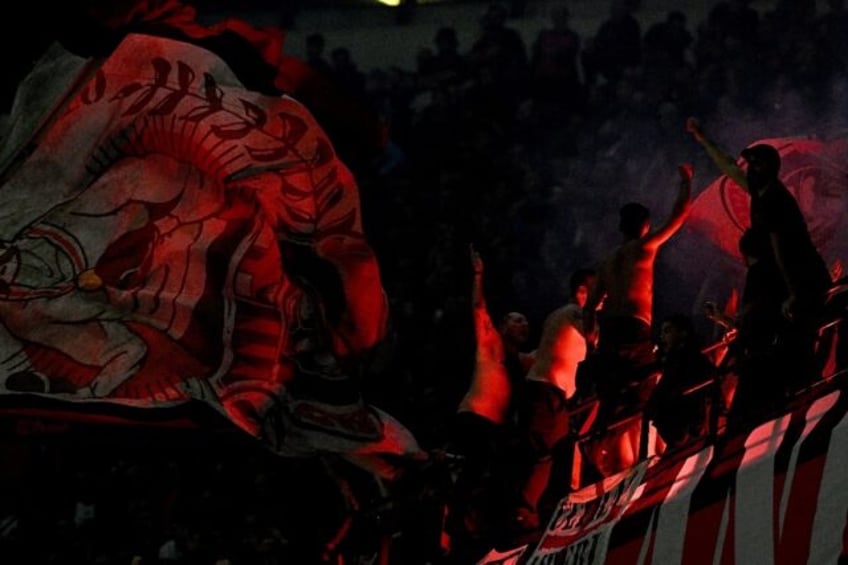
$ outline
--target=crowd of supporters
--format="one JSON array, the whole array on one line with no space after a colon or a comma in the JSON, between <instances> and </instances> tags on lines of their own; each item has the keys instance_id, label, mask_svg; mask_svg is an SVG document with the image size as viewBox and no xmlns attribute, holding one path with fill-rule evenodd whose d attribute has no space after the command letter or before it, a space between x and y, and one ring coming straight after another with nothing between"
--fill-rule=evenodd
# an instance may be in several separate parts
<instances>
[{"instance_id":1,"label":"crowd of supporters","mask_svg":"<svg viewBox=\"0 0 848 565\"><path fill-rule=\"evenodd\" d=\"M752 133L833 135L845 128L848 106L848 12L835 0L819 11L807 0L780 0L769 12L758 12L744 0L718 1L705 21L691 23L684 12L672 11L664 21L643 29L637 8L615 0L609 17L591 37L580 37L569 25L567 9L553 10L550 28L542 29L529 46L511 26L508 11L496 3L484 11L478 36L462 37L450 27L433 30L433 45L419 48L416 69L359 69L347 46L326 45L330 60L323 60L324 38L314 34L308 64L331 79L346 95L376 114L387 129L388 141L377 155L364 153L354 143L337 142L337 149L353 169L360 187L366 233L377 254L392 313L390 339L376 352L364 383L366 398L404 421L425 448L438 450L449 441L451 421L473 374L475 347L467 254L471 242L486 260L486 299L495 320L511 310L525 313L529 328L526 350L536 348L546 316L568 300L568 274L598 262L618 236L614 226L620 205L635 200L657 209L668 208L667 174L683 161L695 162L696 174L719 175L719 171L684 132L685 116L696 115L729 146L744 147ZM0 502L0 555L17 556L9 563L306 563L335 561L327 541L345 530L344 515L354 513L359 519L344 543L376 548L386 519L406 520L383 508L380 487L351 471L347 485L359 492L355 503L345 498L334 473L315 461L282 461L229 434L118 428L29 429L23 437L17 420L7 445ZM419 510L413 522L393 525L404 531L405 563L439 562L440 494L426 490L450 483L439 471L427 469L400 490ZM655 319L674 311L695 312L695 289L678 283L702 279L707 265L677 263L671 253L657 259Z\"/></svg>"},{"instance_id":2,"label":"crowd of supporters","mask_svg":"<svg viewBox=\"0 0 848 565\"><path fill-rule=\"evenodd\" d=\"M580 268L596 264L619 237L614 227L620 205L635 200L656 211L670 208L671 196L666 189L679 162L693 162L698 190L721 173L684 132L685 116L696 115L730 147L743 147L756 137L806 134L833 135L844 129L846 38L848 14L836 4L817 14L809 2L779 2L773 11L758 13L746 1L718 2L704 22L688 22L684 13L672 12L666 21L642 31L637 13L614 12L592 38L577 39L563 24L540 31L534 44L526 47L497 9L486 13L499 23L484 23L479 36L457 42L454 30L437 30L435 56L422 56L416 73L397 69L373 70L361 95L381 111L390 129L391 144L379 171L359 173L367 233L377 251L392 307L396 344L395 364L375 386L426 442L443 438L441 427L465 391L474 358L469 309L467 246L472 242L486 259L488 308L496 319L512 309L526 314L530 325L529 349L537 344L545 316L568 299L568 275ZM655 314L700 312L696 294L716 264L706 252L682 237L657 259ZM741 287L741 268L726 262L727 273ZM634 44L618 49L629 36Z\"/></svg>"}]
</instances>

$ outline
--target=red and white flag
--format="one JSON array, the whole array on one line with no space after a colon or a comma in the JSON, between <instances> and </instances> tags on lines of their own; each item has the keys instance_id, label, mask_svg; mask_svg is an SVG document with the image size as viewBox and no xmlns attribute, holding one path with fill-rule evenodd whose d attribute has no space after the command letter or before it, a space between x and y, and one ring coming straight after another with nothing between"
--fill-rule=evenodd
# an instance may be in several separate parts
<instances>
[{"instance_id":1,"label":"red and white flag","mask_svg":"<svg viewBox=\"0 0 848 565\"><path fill-rule=\"evenodd\" d=\"M356 182L311 114L293 98L249 92L217 55L189 43L133 33L103 62L85 61L61 52L43 61L21 87L0 158L0 344L0 393L49 396L77 403L108 403L139 407L166 407L199 399L283 454L301 455L328 450L364 458L385 453L403 455L418 451L415 440L398 421L362 401L354 373L359 356L384 338L388 309L375 257L363 233Z\"/></svg>"},{"instance_id":2,"label":"red and white flag","mask_svg":"<svg viewBox=\"0 0 848 565\"><path fill-rule=\"evenodd\" d=\"M844 257L848 252L848 160L848 137L828 140L799 137L759 139L751 144L770 144L779 151L781 158L780 178L796 199L809 227L814 244L828 262ZM725 174L712 181L695 199L687 225L732 256L739 257L738 242L743 231L749 225L750 211L750 196Z\"/></svg>"}]
</instances>

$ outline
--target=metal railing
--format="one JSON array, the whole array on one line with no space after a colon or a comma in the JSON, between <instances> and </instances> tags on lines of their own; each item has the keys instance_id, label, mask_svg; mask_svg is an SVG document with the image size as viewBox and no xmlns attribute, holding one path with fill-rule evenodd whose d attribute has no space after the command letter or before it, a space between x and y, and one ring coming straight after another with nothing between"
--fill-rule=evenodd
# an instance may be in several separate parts
<instances>
[{"instance_id":1,"label":"metal railing","mask_svg":"<svg viewBox=\"0 0 848 565\"><path fill-rule=\"evenodd\" d=\"M651 420L644 414L644 406L634 407L634 411L612 422L604 422L602 429L594 425L601 401L594 393L573 407L569 415L573 424L571 438L576 450L590 442L598 440L615 432L621 428L633 425L636 420L641 420L638 454L638 461L648 458ZM712 389L708 397L710 405L705 436L691 440L693 444L699 442L714 443L725 430L721 425L722 417L727 415L727 408L722 397L722 385L728 374L733 372L734 366L725 364L724 360L716 365L717 375L680 391L679 397L683 398ZM834 283L828 293L828 304L832 305L819 328L819 347L824 343L821 338L841 324L848 324L848 277L843 277ZM843 386L848 382L848 367L837 366L832 374L820 376L816 381L801 389L794 391L791 397L787 398L785 408L799 399L813 394L826 387ZM738 336L738 330L730 329L717 341L703 348L702 353L709 355L731 346Z\"/></svg>"}]
</instances>

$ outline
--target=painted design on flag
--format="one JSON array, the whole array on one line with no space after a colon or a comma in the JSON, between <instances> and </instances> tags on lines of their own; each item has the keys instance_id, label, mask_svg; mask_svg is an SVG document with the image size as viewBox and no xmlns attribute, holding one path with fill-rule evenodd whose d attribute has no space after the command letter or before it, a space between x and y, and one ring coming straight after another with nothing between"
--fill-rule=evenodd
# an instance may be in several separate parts
<instances>
[{"instance_id":1,"label":"painted design on flag","mask_svg":"<svg viewBox=\"0 0 848 565\"><path fill-rule=\"evenodd\" d=\"M417 448L414 439L397 421L364 403L348 371L359 355L383 339L388 311L376 260L362 232L357 188L351 173L337 158L330 142L309 113L290 97L268 97L244 89L224 63L210 52L183 42L132 34L64 101L38 136L35 147L4 170L0 192L6 202L0 218L0 392L45 394L75 401L104 401L155 407L198 398L218 408L247 432L263 438L282 454L304 454L318 450L404 453Z\"/></svg>"},{"instance_id":2,"label":"painted design on flag","mask_svg":"<svg viewBox=\"0 0 848 565\"><path fill-rule=\"evenodd\" d=\"M757 140L750 145L763 143L773 145L781 154L780 178L796 199L808 224L814 244L828 260L844 257L848 250L845 243L848 238L848 226L845 219L848 208L848 168L845 163L848 158L848 139L842 138L827 140L796 137ZM726 253L739 258L738 241L745 228L749 225L750 196L725 174L710 183L695 199L688 225L714 242Z\"/></svg>"},{"instance_id":3,"label":"painted design on flag","mask_svg":"<svg viewBox=\"0 0 848 565\"><path fill-rule=\"evenodd\" d=\"M843 535L848 523L848 477L844 472L848 451L848 398L843 391L830 392L741 436L726 437L714 446L680 456L649 460L609 481L577 491L565 498L525 563L537 565L584 563L593 564L639 564L698 563L721 564L760 563L781 565L837 563L848 555Z\"/></svg>"}]
</instances>

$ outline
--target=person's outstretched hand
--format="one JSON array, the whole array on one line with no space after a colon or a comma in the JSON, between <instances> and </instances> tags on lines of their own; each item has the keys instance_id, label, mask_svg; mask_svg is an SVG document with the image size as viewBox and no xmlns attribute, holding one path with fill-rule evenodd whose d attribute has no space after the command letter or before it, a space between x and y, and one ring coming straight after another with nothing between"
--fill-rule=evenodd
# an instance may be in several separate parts
<instances>
[{"instance_id":1,"label":"person's outstretched hand","mask_svg":"<svg viewBox=\"0 0 848 565\"><path fill-rule=\"evenodd\" d=\"M794 313L796 302L796 297L794 294L790 294L788 298L782 303L782 312L785 318L789 320L792 320Z\"/></svg>"},{"instance_id":2,"label":"person's outstretched hand","mask_svg":"<svg viewBox=\"0 0 848 565\"><path fill-rule=\"evenodd\" d=\"M586 334L585 339L589 350L592 351L598 350L597 349L599 341L599 331L597 327L594 327L591 331Z\"/></svg>"},{"instance_id":3,"label":"person's outstretched hand","mask_svg":"<svg viewBox=\"0 0 848 565\"><path fill-rule=\"evenodd\" d=\"M704 137L703 131L699 123L696 118L692 117L688 117L686 121L686 131L692 135L695 139L695 140L700 142Z\"/></svg>"},{"instance_id":4,"label":"person's outstretched hand","mask_svg":"<svg viewBox=\"0 0 848 565\"><path fill-rule=\"evenodd\" d=\"M483 260L478 252L474 248L473 244L469 244L471 263L474 275L482 275L484 268Z\"/></svg>"}]
</instances>

